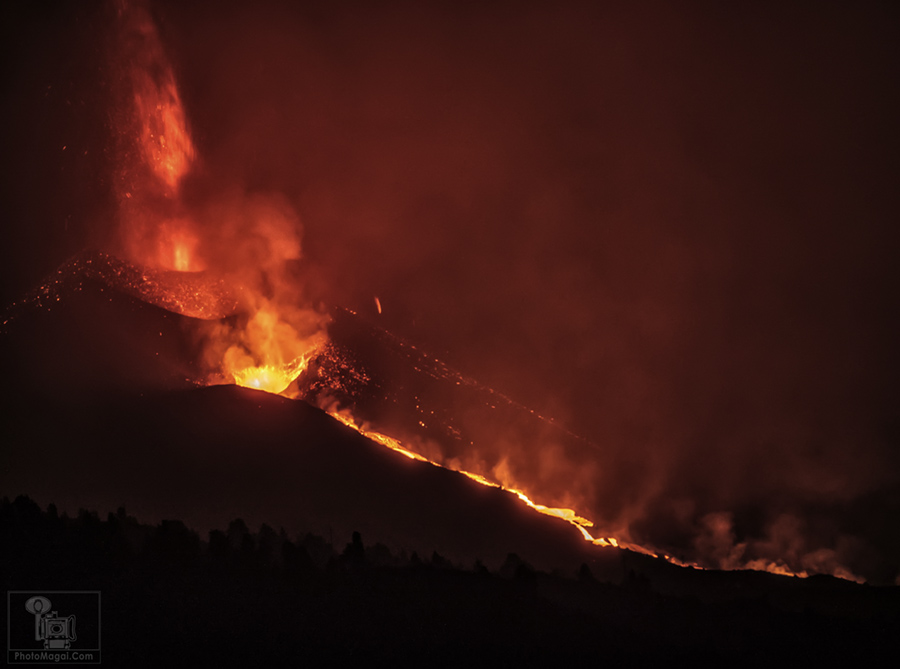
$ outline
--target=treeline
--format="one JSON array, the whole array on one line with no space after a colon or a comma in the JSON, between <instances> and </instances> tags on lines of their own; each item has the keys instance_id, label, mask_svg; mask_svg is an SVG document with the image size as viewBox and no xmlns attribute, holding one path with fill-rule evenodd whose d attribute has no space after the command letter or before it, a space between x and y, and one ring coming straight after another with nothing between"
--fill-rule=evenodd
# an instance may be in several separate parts
<instances>
[{"instance_id":1,"label":"treeline","mask_svg":"<svg viewBox=\"0 0 900 669\"><path fill-rule=\"evenodd\" d=\"M294 538L265 524L253 532L242 519L234 519L225 529L212 531L204 538L178 520L165 520L155 525L141 523L122 508L101 518L95 511L81 510L73 517L59 512L52 503L44 510L28 497L0 500L0 579L5 590L100 590L104 662L122 666L205 665L211 662L226 666L280 666L303 658L328 657L329 661L422 659L432 666L469 662L472 652L483 658L518 658L527 664L530 658L568 652L559 642L570 629L551 612L537 613L543 606L537 593L538 572L514 554L493 574L477 560L472 566L455 565L436 552L422 558L414 552L393 552L382 544L366 545L357 531L339 548L312 532ZM437 648L436 664L428 659ZM580 577L591 578L585 566Z\"/></svg>"},{"instance_id":2,"label":"treeline","mask_svg":"<svg viewBox=\"0 0 900 669\"><path fill-rule=\"evenodd\" d=\"M540 573L512 553L496 573L479 564L455 565L438 554L394 553L382 544L366 545L358 532L339 548L314 533L293 537L265 525L252 532L240 518L202 538L178 520L144 525L121 509L102 518L95 512L83 510L71 518L50 505L45 511L27 497L0 500L0 581L6 591L97 590L101 592L103 662L112 666L295 666L302 664L406 665L415 660L426 666L545 666L584 660L646 665L652 662L756 666L766 663L831 664L837 658L858 660L893 651L900 622L898 591L868 590L849 584L865 607L857 611L787 610L771 603L764 593L721 602L661 595L644 578L626 579L620 586L596 581L587 566L571 576Z\"/></svg>"},{"instance_id":3,"label":"treeline","mask_svg":"<svg viewBox=\"0 0 900 669\"><path fill-rule=\"evenodd\" d=\"M73 517L61 513L52 502L45 511L26 495L11 501L7 496L0 500L0 557L21 580L25 574L64 581L88 574L115 573L145 563L163 567L182 567L194 563L225 565L240 570L286 576L308 574L321 571L336 572L369 568L415 568L453 570L488 575L489 571L478 559L469 567L454 564L436 551L425 557L402 550L397 555L381 542L366 547L359 532L354 532L345 546L337 549L327 540L311 532L291 539L283 528L277 531L265 523L254 533L241 518L232 520L226 530L211 530L205 539L178 520L164 520L155 526L141 523L122 507L102 520L97 512L82 509ZM535 580L536 571L514 553L510 553L496 575L526 582ZM578 575L582 578L592 578L588 565L583 565Z\"/></svg>"}]
</instances>

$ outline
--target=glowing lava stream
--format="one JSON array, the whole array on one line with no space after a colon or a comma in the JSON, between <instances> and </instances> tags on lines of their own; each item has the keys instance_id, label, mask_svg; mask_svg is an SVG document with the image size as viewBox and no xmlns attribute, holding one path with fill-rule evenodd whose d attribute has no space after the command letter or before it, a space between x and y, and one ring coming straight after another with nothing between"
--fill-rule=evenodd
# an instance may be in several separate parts
<instances>
[{"instance_id":1,"label":"glowing lava stream","mask_svg":"<svg viewBox=\"0 0 900 669\"><path fill-rule=\"evenodd\" d=\"M593 523L589 520L577 515L572 509L548 507L534 502L523 492L515 489L506 487L477 474L463 470L450 470L456 471L483 485L507 491L514 494L530 508L542 514L562 519L579 529L585 540L600 546L626 547L656 557L656 554L641 547L622 543L612 537L602 537L594 538L586 528L593 527ZM344 411L328 411L329 415L368 438L404 455L409 458L430 464L442 468L446 467L421 455L404 448L399 440L380 433L368 430L359 426L354 419Z\"/></svg>"},{"instance_id":2,"label":"glowing lava stream","mask_svg":"<svg viewBox=\"0 0 900 669\"><path fill-rule=\"evenodd\" d=\"M398 439L360 426L347 410L325 409L329 415L367 438L403 455L408 458L462 474L482 485L506 491L513 494L528 507L536 512L563 520L577 528L584 539L594 545L624 549L656 558L661 558L674 565L687 568L706 569L699 564L682 560L664 552L653 550L635 543L622 541L613 537L594 537L588 529L594 527L594 523L571 509L551 507L536 503L522 491L494 482L482 475L460 469L448 467L404 447ZM290 385L306 368L313 355L317 353L320 347L314 344L311 348L287 364L281 365L270 364L232 369L228 372L237 385L291 397L285 391ZM747 569L806 579L810 574L805 570L793 571L782 562L758 559L737 567L718 567L725 570ZM857 582L863 581L847 571L837 571L834 576Z\"/></svg>"},{"instance_id":3,"label":"glowing lava stream","mask_svg":"<svg viewBox=\"0 0 900 669\"><path fill-rule=\"evenodd\" d=\"M656 558L661 558L674 565L688 568L707 569L697 563L685 561L666 553L612 537L594 537L588 529L595 526L591 520L579 515L573 509L550 507L536 503L522 491L493 481L479 474L443 465L404 447L398 439L360 426L346 409L325 409L329 415L367 438L403 455L408 458L462 474L479 484L512 493L525 505L536 512L563 520L577 528L585 541L598 546L625 549ZM232 369L228 372L238 385L291 397L285 391L293 380L306 368L311 358L321 348L314 343L311 348L287 364L254 366ZM793 571L780 561L757 559L738 566L719 566L723 570L747 569L806 579L810 574L805 570ZM857 582L864 582L850 572L838 570L833 576Z\"/></svg>"},{"instance_id":4,"label":"glowing lava stream","mask_svg":"<svg viewBox=\"0 0 900 669\"><path fill-rule=\"evenodd\" d=\"M621 541L613 537L595 537L587 530L595 525L588 519L578 515L572 509L548 507L534 502L522 491L504 486L492 481L481 475L463 470L449 468L403 447L399 440L359 426L346 410L328 410L329 415L366 437L409 458L463 474L480 484L509 492L516 495L526 506L539 513L561 519L576 527L586 541L599 546L609 546L628 550L657 558L662 558L674 565L687 568L705 569L698 564L684 561L665 553L654 551L637 544ZM747 564L742 568L762 571L791 577L806 578L810 575L806 571L794 572L783 564L762 560ZM850 572L846 574L835 574L836 576L859 582Z\"/></svg>"}]
</instances>

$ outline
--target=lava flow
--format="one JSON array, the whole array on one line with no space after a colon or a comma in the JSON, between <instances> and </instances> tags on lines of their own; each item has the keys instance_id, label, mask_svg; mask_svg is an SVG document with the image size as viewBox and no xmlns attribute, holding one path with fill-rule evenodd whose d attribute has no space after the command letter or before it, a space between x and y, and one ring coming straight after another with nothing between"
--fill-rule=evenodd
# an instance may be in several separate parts
<instances>
[{"instance_id":1,"label":"lava flow","mask_svg":"<svg viewBox=\"0 0 900 669\"><path fill-rule=\"evenodd\" d=\"M643 547L620 541L613 537L595 537L587 530L594 526L593 522L579 515L572 509L550 507L536 503L523 491L494 482L482 475L461 469L449 467L450 471L455 471L482 485L504 490L514 495L529 508L539 513L560 519L576 527L586 541L598 546L627 548L631 550L656 557L660 555ZM409 458L438 467L447 468L437 462L404 447L399 440L359 425L347 410L331 409L327 412L340 422L370 439ZM691 566L668 555L662 554L665 559L681 566Z\"/></svg>"},{"instance_id":2,"label":"lava flow","mask_svg":"<svg viewBox=\"0 0 900 669\"><path fill-rule=\"evenodd\" d=\"M459 473L482 485L506 491L518 498L524 505L535 512L565 521L577 529L585 541L597 546L621 548L656 558L661 558L672 564L682 567L703 568L699 564L683 560L664 551L652 549L632 542L622 540L612 536L594 536L590 530L595 527L593 522L579 514L573 509L547 506L536 502L524 491L515 486L501 484L484 475L461 468L456 461L442 463L427 457L403 445L402 441L377 431L355 419L350 411L345 408L325 407L327 413L345 425L371 440L408 458ZM807 578L810 574L806 570L792 571L785 563L759 559L742 565L736 565L731 569L748 569L801 578ZM859 577L846 570L838 570L833 574L840 578L857 582L864 582Z\"/></svg>"}]
</instances>

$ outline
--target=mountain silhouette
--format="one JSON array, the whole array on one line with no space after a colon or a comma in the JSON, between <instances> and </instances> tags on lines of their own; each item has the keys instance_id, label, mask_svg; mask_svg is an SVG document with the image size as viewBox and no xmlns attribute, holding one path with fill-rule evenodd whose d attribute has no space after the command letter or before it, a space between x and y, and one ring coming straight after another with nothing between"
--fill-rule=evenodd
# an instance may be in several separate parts
<instances>
[{"instance_id":1,"label":"mountain silhouette","mask_svg":"<svg viewBox=\"0 0 900 669\"><path fill-rule=\"evenodd\" d=\"M497 564L513 550L544 568L576 568L587 559L600 572L620 573L618 550L605 551L586 544L573 526L528 510L513 494L478 484L463 475L407 458L365 438L308 403L232 386L198 386L196 330L200 321L149 304L123 289L112 272L95 272L89 275L68 272L49 294L20 305L0 336L0 353L8 377L2 394L7 411L0 489L12 495L25 494L63 509L127 507L143 520L178 518L203 532L239 515L254 523L268 522L295 531L306 528L341 535L357 529L373 539L428 555L434 550L452 559Z\"/></svg>"}]
</instances>

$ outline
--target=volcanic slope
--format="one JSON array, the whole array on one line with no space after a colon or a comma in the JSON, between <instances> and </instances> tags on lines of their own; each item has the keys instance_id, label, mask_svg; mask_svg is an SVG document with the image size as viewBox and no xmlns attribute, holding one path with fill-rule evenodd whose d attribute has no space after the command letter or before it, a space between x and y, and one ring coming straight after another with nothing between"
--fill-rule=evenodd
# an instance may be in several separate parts
<instances>
[{"instance_id":1,"label":"volcanic slope","mask_svg":"<svg viewBox=\"0 0 900 669\"><path fill-rule=\"evenodd\" d=\"M582 561L592 564L596 574L621 575L620 551L591 546L567 523L534 513L509 492L483 486L462 475L404 457L364 438L308 403L232 386L199 387L197 320L151 305L123 291L104 273L89 275L68 272L50 294L18 305L0 335L0 359L6 372L0 490L9 495L27 494L44 504L52 502L64 510L125 506L143 520L178 518L201 531L221 526L232 518L342 536L356 530L396 548L428 554L435 550L462 563L499 564L512 551L541 568L576 569Z\"/></svg>"},{"instance_id":2,"label":"volcanic slope","mask_svg":"<svg viewBox=\"0 0 900 669\"><path fill-rule=\"evenodd\" d=\"M535 513L509 492L479 484L461 474L403 456L369 440L305 402L232 386L198 386L196 329L200 321L153 306L121 290L102 276L90 278L74 273L60 284L52 300L32 300L18 306L0 334L0 361L4 369L3 418L0 427L0 494L14 499L20 493L73 514L80 508L104 510L125 507L145 524L176 518L202 533L241 517L251 528L266 523L294 535L311 531L340 546L357 530L370 546L378 541L396 552L438 554L465 568L478 560L495 571L512 552L538 569L572 575L585 563L598 581L639 583L661 594L733 602L766 596L780 608L828 610L852 599L860 616L869 616L884 591L824 577L797 579L748 572L713 572L680 567L626 550L591 545L567 522ZM447 381L466 383L464 379L448 374Z\"/></svg>"},{"instance_id":3,"label":"volcanic slope","mask_svg":"<svg viewBox=\"0 0 900 669\"><path fill-rule=\"evenodd\" d=\"M560 509L588 509L601 475L602 448L568 430L562 425L542 416L506 396L453 369L436 358L351 311L337 307L330 312L329 342L298 381L298 396L330 412L340 412L368 430L398 439L405 448L453 470L467 471L526 494L536 502ZM586 524L595 538L604 538L603 530Z\"/></svg>"}]
</instances>

